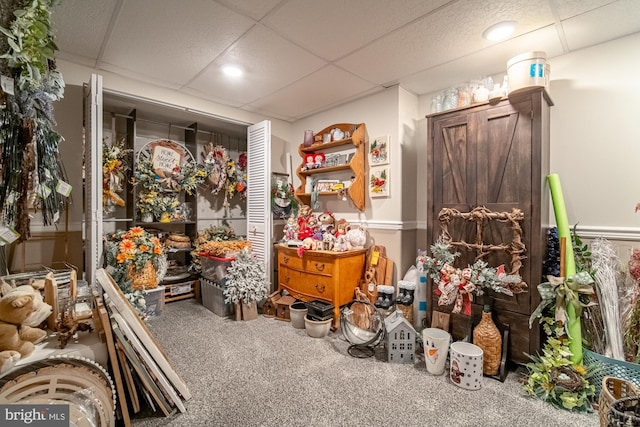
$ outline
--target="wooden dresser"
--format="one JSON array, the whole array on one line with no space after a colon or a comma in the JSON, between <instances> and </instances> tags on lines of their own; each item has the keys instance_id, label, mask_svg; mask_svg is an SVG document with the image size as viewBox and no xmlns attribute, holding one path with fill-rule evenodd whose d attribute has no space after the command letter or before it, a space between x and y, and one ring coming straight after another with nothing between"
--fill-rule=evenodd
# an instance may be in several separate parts
<instances>
[{"instance_id":1,"label":"wooden dresser","mask_svg":"<svg viewBox=\"0 0 640 427\"><path fill-rule=\"evenodd\" d=\"M286 289L291 295L300 300L307 301L318 299L332 303L334 307L334 318L331 329L338 329L340 314L340 307L352 301L354 297L354 290L358 285L364 269L366 249L343 252L323 251L305 251L302 257L297 256L296 248L291 248L281 245L275 245L278 255L278 291Z\"/></svg>"}]
</instances>

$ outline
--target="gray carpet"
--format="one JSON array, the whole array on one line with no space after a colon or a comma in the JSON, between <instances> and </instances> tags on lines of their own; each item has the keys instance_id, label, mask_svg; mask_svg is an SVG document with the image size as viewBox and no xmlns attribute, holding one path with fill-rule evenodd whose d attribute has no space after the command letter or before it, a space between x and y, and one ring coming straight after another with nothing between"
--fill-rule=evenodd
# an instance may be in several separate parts
<instances>
[{"instance_id":1,"label":"gray carpet","mask_svg":"<svg viewBox=\"0 0 640 427\"><path fill-rule=\"evenodd\" d=\"M379 426L387 425L404 426L599 426L597 412L589 415L577 414L555 409L550 405L527 396L521 389L517 372L511 372L504 384L489 378L483 378L482 390L466 391L450 383L446 375L434 377L427 374L422 356L414 365L390 364L375 358L357 359L348 355L346 342L339 331L321 339L310 338L305 331L293 328L290 323L260 316L256 321L240 322L219 317L193 299L166 304L161 315L150 320L149 326L188 385L193 396L186 404L188 412L167 418L151 415L135 417L134 426Z\"/></svg>"}]
</instances>

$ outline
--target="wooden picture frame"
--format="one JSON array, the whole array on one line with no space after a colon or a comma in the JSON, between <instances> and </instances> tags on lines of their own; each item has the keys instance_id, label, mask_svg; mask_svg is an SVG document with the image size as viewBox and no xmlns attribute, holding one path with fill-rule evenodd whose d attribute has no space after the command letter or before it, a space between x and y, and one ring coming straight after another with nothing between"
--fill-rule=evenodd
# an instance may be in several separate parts
<instances>
[{"instance_id":1,"label":"wooden picture frame","mask_svg":"<svg viewBox=\"0 0 640 427\"><path fill-rule=\"evenodd\" d=\"M369 175L369 193L370 197L389 197L389 192L390 184L389 180L390 176L390 170L389 166L384 166L382 167L374 167L370 168Z\"/></svg>"},{"instance_id":2,"label":"wooden picture frame","mask_svg":"<svg viewBox=\"0 0 640 427\"><path fill-rule=\"evenodd\" d=\"M144 363L151 373L156 383L160 385L166 394L174 403L180 412L185 413L186 409L182 401L159 367L133 331L119 313L113 311L112 316L113 320L116 322L135 351L141 358ZM108 304L112 305L111 300Z\"/></svg>"},{"instance_id":3,"label":"wooden picture frame","mask_svg":"<svg viewBox=\"0 0 640 427\"><path fill-rule=\"evenodd\" d=\"M390 135L384 135L372 139L369 144L369 150L368 155L369 165L372 166L386 165L390 163L390 157L389 159L390 152L389 147Z\"/></svg>"},{"instance_id":4,"label":"wooden picture frame","mask_svg":"<svg viewBox=\"0 0 640 427\"><path fill-rule=\"evenodd\" d=\"M151 355L161 370L178 392L185 400L189 400L192 396L185 382L175 370L162 348L126 299L122 291L118 286L110 275L103 268L96 270L96 279L103 291L108 297L117 312L122 316L146 349Z\"/></svg>"},{"instance_id":5,"label":"wooden picture frame","mask_svg":"<svg viewBox=\"0 0 640 427\"><path fill-rule=\"evenodd\" d=\"M153 396L153 399L160 407L165 416L170 416L175 412L145 367L141 364L135 351L124 335L117 324L112 329L116 337L117 346L122 349L134 370L142 382L145 390Z\"/></svg>"}]
</instances>

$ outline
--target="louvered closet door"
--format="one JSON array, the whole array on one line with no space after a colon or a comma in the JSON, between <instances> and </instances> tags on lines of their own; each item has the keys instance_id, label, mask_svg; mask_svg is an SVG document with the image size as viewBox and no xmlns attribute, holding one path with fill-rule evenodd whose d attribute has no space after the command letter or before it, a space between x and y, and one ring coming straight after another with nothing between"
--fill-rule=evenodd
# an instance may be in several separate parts
<instances>
[{"instance_id":1,"label":"louvered closet door","mask_svg":"<svg viewBox=\"0 0 640 427\"><path fill-rule=\"evenodd\" d=\"M102 238L103 233L102 220L102 131L103 127L102 108L102 76L92 74L89 82L85 88L85 204L85 278L89 284L93 284L96 270L102 260L102 251L103 247Z\"/></svg>"},{"instance_id":2,"label":"louvered closet door","mask_svg":"<svg viewBox=\"0 0 640 427\"><path fill-rule=\"evenodd\" d=\"M504 103L496 107L478 112L478 136L482 143L478 145L477 166L477 205L486 207L493 212L511 212L515 207L525 214L521 223L523 240L528 252L532 221L532 182L539 182L532 177L532 119L531 100L527 99L513 104ZM494 221L488 221L484 225L482 242L495 244L510 243L514 237L514 232L509 223ZM518 313L529 314L531 310L530 298L532 294L528 292L511 297L500 294L496 296L496 307ZM511 264L511 256L504 252L498 252L487 257L486 261L491 265L497 266L503 264L507 267ZM527 261L528 254L525 252L520 274L527 283L531 286L531 263ZM534 280L533 287L539 283Z\"/></svg>"},{"instance_id":3,"label":"louvered closet door","mask_svg":"<svg viewBox=\"0 0 640 427\"><path fill-rule=\"evenodd\" d=\"M265 262L265 271L270 272L271 268L270 224L270 184L269 180L270 174L270 151L271 140L270 121L264 121L248 127L247 142L247 154L248 160L247 169L248 177L247 200L247 239L251 242L253 251L259 260Z\"/></svg>"}]
</instances>

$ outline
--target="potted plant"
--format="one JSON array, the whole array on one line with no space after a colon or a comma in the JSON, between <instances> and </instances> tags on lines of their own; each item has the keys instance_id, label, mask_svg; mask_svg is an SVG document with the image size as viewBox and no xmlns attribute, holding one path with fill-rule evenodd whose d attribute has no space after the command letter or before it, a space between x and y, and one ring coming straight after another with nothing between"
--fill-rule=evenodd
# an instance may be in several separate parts
<instances>
[{"instance_id":1,"label":"potted plant","mask_svg":"<svg viewBox=\"0 0 640 427\"><path fill-rule=\"evenodd\" d=\"M133 227L126 231L121 231L105 236L106 244L105 257L108 271L132 305L136 308L143 318L146 311L144 296L147 290L158 288L158 276L163 276L166 271L166 256L163 252L162 246L159 239L140 227Z\"/></svg>"},{"instance_id":2,"label":"potted plant","mask_svg":"<svg viewBox=\"0 0 640 427\"><path fill-rule=\"evenodd\" d=\"M236 320L250 320L257 318L257 303L267 297L267 289L268 281L264 264L256 259L253 253L247 250L241 250L236 257L227 270L226 282L226 286L224 290L225 303L233 303L236 307Z\"/></svg>"}]
</instances>

